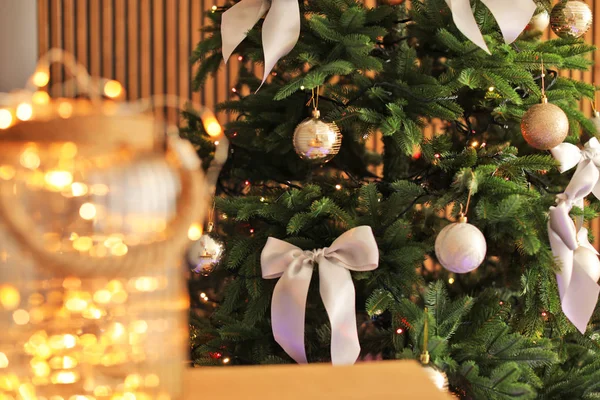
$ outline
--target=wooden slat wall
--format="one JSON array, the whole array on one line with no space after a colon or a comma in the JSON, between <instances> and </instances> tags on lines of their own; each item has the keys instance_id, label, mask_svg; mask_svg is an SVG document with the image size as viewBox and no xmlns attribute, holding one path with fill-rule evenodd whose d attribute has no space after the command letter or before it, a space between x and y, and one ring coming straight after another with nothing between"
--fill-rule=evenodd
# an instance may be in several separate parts
<instances>
[{"instance_id":1,"label":"wooden slat wall","mask_svg":"<svg viewBox=\"0 0 600 400\"><path fill-rule=\"evenodd\" d=\"M218 76L209 80L200 92L193 93L191 85L195 67L190 66L189 59L195 46L203 38L200 30L208 21L206 15L213 5L222 5L226 0L38 0L39 54L42 55L55 46L71 52L93 75L118 80L125 86L127 100L146 98L156 94L172 94L211 107L220 101L226 100L238 68L237 59L222 67ZM54 65L51 69L51 83L62 82L66 77L62 67ZM74 88L51 86L50 93L54 96L73 96ZM169 121L177 121L177 110L166 110Z\"/></svg>"}]
</instances>

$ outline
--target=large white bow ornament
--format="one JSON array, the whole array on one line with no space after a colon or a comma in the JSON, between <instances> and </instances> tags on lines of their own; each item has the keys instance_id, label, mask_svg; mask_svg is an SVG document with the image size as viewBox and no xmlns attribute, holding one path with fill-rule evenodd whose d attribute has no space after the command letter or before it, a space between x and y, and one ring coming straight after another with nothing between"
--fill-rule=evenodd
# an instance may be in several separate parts
<instances>
[{"instance_id":1,"label":"large white bow ornament","mask_svg":"<svg viewBox=\"0 0 600 400\"><path fill-rule=\"evenodd\" d=\"M580 167L585 161L590 160L598 167L600 167L600 143L597 138L591 138L584 146L583 150L573 144L567 143L563 143L550 150L553 156L560 164L559 169L561 173L566 171L576 166ZM592 192L599 200L600 198L600 178L594 185Z\"/></svg>"},{"instance_id":2,"label":"large white bow ornament","mask_svg":"<svg viewBox=\"0 0 600 400\"><path fill-rule=\"evenodd\" d=\"M548 226L549 238L553 254L561 263L561 270L557 275L557 280L562 310L567 317L577 328L583 334L595 308L596 303L600 294L600 286L596 283L600 277L600 262L598 254L587 238L587 229L583 228L583 218L578 217L574 223L569 214L573 206L584 207L584 198L591 193L592 189L600 177L600 173L592 161L588 159L581 162L568 186L563 194L557 196L557 205L550 208Z\"/></svg>"},{"instance_id":3,"label":"large white bow ornament","mask_svg":"<svg viewBox=\"0 0 600 400\"><path fill-rule=\"evenodd\" d=\"M313 272L314 264L318 264L320 294L331 324L331 358L334 365L354 364L360 352L355 311L355 291L350 271L369 271L377 268L379 256L377 245L370 226L361 226L347 231L334 241L331 247L310 251L303 251L299 248L284 241L270 237L261 254L262 278L269 279L280 278L275 287L271 307L272 329L275 339L286 352L298 363L307 363L304 341L305 310L310 282Z\"/></svg>"},{"instance_id":4,"label":"large white bow ornament","mask_svg":"<svg viewBox=\"0 0 600 400\"><path fill-rule=\"evenodd\" d=\"M533 0L481 0L482 3L486 5L495 18L507 44L514 42L529 23L536 9L536 5ZM470 40L489 54L491 54L476 21L471 8L470 0L445 0L452 13L453 19L458 29Z\"/></svg>"},{"instance_id":5,"label":"large white bow ornament","mask_svg":"<svg viewBox=\"0 0 600 400\"><path fill-rule=\"evenodd\" d=\"M229 59L234 50L245 38L248 32L259 20L263 15L267 14L262 27L262 41L265 60L263 83L279 59L290 52L297 42L300 34L300 12L298 0L242 0L223 13L221 24L222 48L225 63Z\"/></svg>"}]
</instances>

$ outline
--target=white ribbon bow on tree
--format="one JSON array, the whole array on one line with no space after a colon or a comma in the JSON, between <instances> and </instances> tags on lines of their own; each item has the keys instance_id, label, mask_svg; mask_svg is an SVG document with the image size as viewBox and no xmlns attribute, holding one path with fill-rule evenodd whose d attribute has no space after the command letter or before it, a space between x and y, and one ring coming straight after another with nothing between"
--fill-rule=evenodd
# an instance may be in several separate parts
<instances>
[{"instance_id":1,"label":"white ribbon bow on tree","mask_svg":"<svg viewBox=\"0 0 600 400\"><path fill-rule=\"evenodd\" d=\"M303 251L299 248L284 241L270 237L261 254L262 277L266 279L280 278L275 287L271 307L272 328L275 339L286 352L298 363L307 363L304 340L305 310L310 282L313 274L314 264L318 264L320 294L331 323L331 358L334 365L353 364L358 358L360 351L355 310L355 290L350 271L369 271L377 268L379 256L377 245L370 226L360 226L347 231L334 241L331 247L310 251Z\"/></svg>"},{"instance_id":2,"label":"white ribbon bow on tree","mask_svg":"<svg viewBox=\"0 0 600 400\"><path fill-rule=\"evenodd\" d=\"M600 143L597 138L591 138L584 146L583 150L573 144L567 143L563 143L550 150L554 158L560 163L559 170L562 173L576 166L581 165L584 161L589 160L593 162L598 167L600 167ZM595 184L591 192L600 200L600 179Z\"/></svg>"},{"instance_id":3,"label":"white ribbon bow on tree","mask_svg":"<svg viewBox=\"0 0 600 400\"><path fill-rule=\"evenodd\" d=\"M585 159L580 162L572 179L563 194L557 196L557 206L550 207L548 227L550 242L553 254L561 262L561 271L556 274L562 309L567 318L575 325L580 332L584 333L595 308L600 292L600 286L596 283L600 276L600 263L597 252L589 242L587 236L587 229L583 228L583 217L577 217L575 223L569 214L574 205L583 209L585 197L591 193L600 176L598 169L590 159Z\"/></svg>"},{"instance_id":4,"label":"white ribbon bow on tree","mask_svg":"<svg viewBox=\"0 0 600 400\"><path fill-rule=\"evenodd\" d=\"M300 34L300 10L298 0L242 0L223 13L221 24L222 48L225 63L229 59L234 50L246 37L248 31L252 29L262 16L266 14L262 29L262 41L265 60L263 83L279 59L290 52L297 42Z\"/></svg>"},{"instance_id":5,"label":"white ribbon bow on tree","mask_svg":"<svg viewBox=\"0 0 600 400\"><path fill-rule=\"evenodd\" d=\"M536 5L533 0L481 0L482 3L486 5L495 18L497 23L501 30L505 41L508 44L514 42L529 23L536 9ZM445 0L452 13L453 19L458 29L470 40L489 54L491 54L476 21L471 8L470 0Z\"/></svg>"}]
</instances>

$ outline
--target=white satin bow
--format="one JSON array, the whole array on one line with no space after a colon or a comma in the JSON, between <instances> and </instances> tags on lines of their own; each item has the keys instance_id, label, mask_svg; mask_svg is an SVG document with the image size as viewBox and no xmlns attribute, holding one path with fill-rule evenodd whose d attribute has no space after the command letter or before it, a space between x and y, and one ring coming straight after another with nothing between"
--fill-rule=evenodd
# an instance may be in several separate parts
<instances>
[{"instance_id":1,"label":"white satin bow","mask_svg":"<svg viewBox=\"0 0 600 400\"><path fill-rule=\"evenodd\" d=\"M261 254L262 278L269 279L280 278L275 287L271 307L272 328L275 339L286 352L298 363L307 363L304 341L305 310L309 287L315 262L318 266L320 294L331 324L331 358L334 365L354 364L360 352L355 311L355 291L350 271L369 271L377 268L379 256L377 245L370 226L360 226L347 231L334 241L331 247L310 251L303 251L299 248L284 241L270 237Z\"/></svg>"},{"instance_id":2,"label":"white satin bow","mask_svg":"<svg viewBox=\"0 0 600 400\"><path fill-rule=\"evenodd\" d=\"M580 332L584 333L594 310L600 291L600 287L597 283L600 266L596 251L587 239L587 229L583 228L583 218L578 217L574 223L569 214L573 206L584 207L584 198L591 193L592 189L600 177L600 172L590 159L580 162L572 179L563 194L557 196L557 206L550 207L548 227L550 242L553 254L561 263L561 271L556 274L562 309L567 318L575 325Z\"/></svg>"},{"instance_id":3,"label":"white satin bow","mask_svg":"<svg viewBox=\"0 0 600 400\"><path fill-rule=\"evenodd\" d=\"M536 9L536 5L533 0L481 0L488 8L495 18L502 32L504 39L507 44L514 42L529 23ZM489 54L491 54L476 21L471 8L470 0L445 0L452 13L453 19L458 29L470 40Z\"/></svg>"},{"instance_id":4,"label":"white satin bow","mask_svg":"<svg viewBox=\"0 0 600 400\"><path fill-rule=\"evenodd\" d=\"M563 143L550 150L554 158L558 160L560 163L559 169L561 173L566 171L587 160L591 161L598 167L600 167L600 143L597 138L591 138L584 146L583 150L573 144L567 143ZM600 199L600 178L594 185L592 192L596 197Z\"/></svg>"},{"instance_id":5,"label":"white satin bow","mask_svg":"<svg viewBox=\"0 0 600 400\"><path fill-rule=\"evenodd\" d=\"M242 0L223 13L221 25L222 49L225 62L229 59L236 47L243 41L247 34L263 15L267 14L262 27L262 39L265 63L263 83L279 59L290 52L297 42L300 34L300 12L298 0Z\"/></svg>"}]
</instances>

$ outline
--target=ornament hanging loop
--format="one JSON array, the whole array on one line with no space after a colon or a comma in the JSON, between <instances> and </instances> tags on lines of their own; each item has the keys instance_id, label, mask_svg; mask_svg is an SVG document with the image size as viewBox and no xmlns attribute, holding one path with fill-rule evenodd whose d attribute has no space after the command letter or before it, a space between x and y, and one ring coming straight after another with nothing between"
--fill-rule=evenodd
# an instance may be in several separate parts
<instances>
[{"instance_id":1,"label":"ornament hanging loop","mask_svg":"<svg viewBox=\"0 0 600 400\"><path fill-rule=\"evenodd\" d=\"M429 364L430 360L430 356L428 350L428 308L424 308L424 314L423 337L423 345L422 352L420 356L420 362L425 365Z\"/></svg>"},{"instance_id":2,"label":"ornament hanging loop","mask_svg":"<svg viewBox=\"0 0 600 400\"><path fill-rule=\"evenodd\" d=\"M469 190L466 205L463 211L463 206L464 205L460 204L460 209L458 221L461 223L466 223L467 219L466 215L468 214L469 206L470 208L470 203L472 196L473 188L472 190L472 185L469 185ZM471 171L472 178L473 180L475 179L475 175L471 169Z\"/></svg>"},{"instance_id":3,"label":"ornament hanging loop","mask_svg":"<svg viewBox=\"0 0 600 400\"><path fill-rule=\"evenodd\" d=\"M545 71L543 56L541 59L541 90L542 94L541 99L541 103L546 104L548 103L548 99L545 90L545 75L546 69Z\"/></svg>"}]
</instances>

